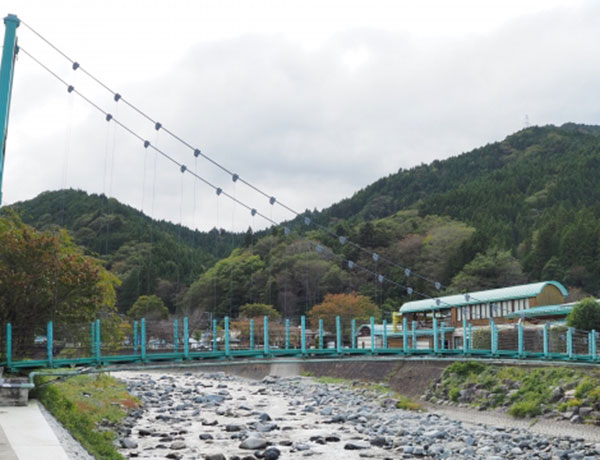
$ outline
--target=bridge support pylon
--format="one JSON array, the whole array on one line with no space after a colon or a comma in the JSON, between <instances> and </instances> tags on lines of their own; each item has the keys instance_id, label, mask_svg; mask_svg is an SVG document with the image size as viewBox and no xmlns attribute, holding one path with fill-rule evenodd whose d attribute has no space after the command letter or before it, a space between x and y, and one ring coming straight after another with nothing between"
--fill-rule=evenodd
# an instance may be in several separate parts
<instances>
[{"instance_id":1,"label":"bridge support pylon","mask_svg":"<svg viewBox=\"0 0 600 460\"><path fill-rule=\"evenodd\" d=\"M5 156L6 152L6 141L8 130L8 126L14 69L14 65L18 49L17 44L16 29L20 26L20 21L16 15L10 14L4 18L5 30L5 34L3 46L2 58L0 66L0 206L2 202L2 182Z\"/></svg>"}]
</instances>

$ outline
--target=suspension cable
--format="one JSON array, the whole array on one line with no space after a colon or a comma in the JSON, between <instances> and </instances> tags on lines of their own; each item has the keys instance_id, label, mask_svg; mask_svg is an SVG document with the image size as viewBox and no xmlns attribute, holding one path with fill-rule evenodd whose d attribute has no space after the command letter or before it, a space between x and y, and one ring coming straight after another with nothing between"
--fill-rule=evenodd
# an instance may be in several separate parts
<instances>
[{"instance_id":1,"label":"suspension cable","mask_svg":"<svg viewBox=\"0 0 600 460\"><path fill-rule=\"evenodd\" d=\"M21 20L25 27L26 27L59 54L71 63L74 71L79 70L85 74L112 95L115 101L121 101L137 113L148 121L152 123L157 131L161 129L177 141L191 150L196 158L200 156L232 177L235 182L239 181L256 192L268 199L271 205L277 204L298 217L304 214L297 211L292 208L243 178L238 174L234 172L197 148L153 118L92 74L64 52L28 24ZM342 245L347 243L357 249L369 255L375 259L400 269L404 271L407 278L411 275L431 284L439 291L448 287L439 282L416 272L383 256L363 247L344 236L338 234L327 227L311 220L311 224L319 229L340 240Z\"/></svg>"},{"instance_id":2,"label":"suspension cable","mask_svg":"<svg viewBox=\"0 0 600 460\"><path fill-rule=\"evenodd\" d=\"M214 190L218 196L222 195L251 212L252 216L257 215L272 225L281 227L281 224L269 217L215 185L203 177L187 168L185 164L181 163L164 151L151 143L76 89L48 67L20 46L21 51L66 87L68 92L76 94L91 106L104 115L107 122L113 121L117 125L134 137L143 142L145 148L151 148L166 159L178 167L182 173L188 173ZM349 240L344 236L340 236L326 227L313 221L310 217L304 216L304 223L308 225L312 224L332 235L337 237L339 242L343 245L347 243L360 250L371 255L374 261L380 260L404 270L406 277L413 276L433 284L439 292L444 286L439 282L414 272L407 267L400 265ZM231 172L220 164L201 153L198 149L194 149L194 155L205 158L231 175L234 182L240 181L268 198L271 205L278 204L287 209L298 216L302 215L277 201L275 197L269 195L242 179L239 175ZM359 265L355 262L347 260L348 264L377 276L381 282L386 281L402 288L406 288L409 295L413 293L426 298L440 300L440 299L417 291L406 285L401 284ZM166 129L159 123L155 121L157 130L162 129L189 148L193 147ZM80 68L79 64L67 57L72 62L75 69ZM114 100L124 100L118 93L113 93L120 98ZM470 300L478 301L475 297L470 296ZM151 118L144 114L145 117L154 122ZM288 227L283 228L289 231ZM111 91L108 87L102 85ZM484 303L490 302L479 301Z\"/></svg>"}]
</instances>

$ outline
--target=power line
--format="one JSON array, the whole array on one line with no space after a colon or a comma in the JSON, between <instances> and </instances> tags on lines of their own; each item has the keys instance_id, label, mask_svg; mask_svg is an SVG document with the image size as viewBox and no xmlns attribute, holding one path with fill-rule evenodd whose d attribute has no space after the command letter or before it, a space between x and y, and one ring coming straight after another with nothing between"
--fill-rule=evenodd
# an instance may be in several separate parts
<instances>
[{"instance_id":1,"label":"power line","mask_svg":"<svg viewBox=\"0 0 600 460\"><path fill-rule=\"evenodd\" d=\"M233 181L242 183L256 192L268 199L271 205L278 205L298 217L304 214L297 211L243 178L239 175L212 158L197 148L153 118L92 74L64 52L25 22L21 21L26 27L60 55L70 62L74 71L79 70L86 75L111 94L116 102L122 102L148 121L152 123L157 131L162 130L191 150L196 158L201 157L232 177ZM305 215L305 223L313 225L319 229L336 238L342 245L348 244L372 257L375 262L380 261L402 270L407 278L413 276L431 284L439 291L446 287L439 282L412 270L377 253L363 247L357 243L352 241L345 236L339 235L327 227L314 221ZM51 72L64 83L57 75Z\"/></svg>"},{"instance_id":2,"label":"power line","mask_svg":"<svg viewBox=\"0 0 600 460\"><path fill-rule=\"evenodd\" d=\"M187 166L179 162L164 151L155 146L145 139L132 129L104 110L80 92L50 69L44 64L24 49L20 48L25 54L65 86L67 87L67 91L77 95L103 115L107 122L113 122L134 137L142 142L145 148L152 148L159 154L168 160L179 168L181 173L188 173L208 186L214 189L218 196L223 195L251 212L252 217L257 215L272 225L283 228L286 235L291 234L291 229L269 217L242 201L226 192L221 188L213 184L201 176L187 168ZM397 282L379 273L373 271L341 256L336 254L332 250L331 255L346 263L349 269L358 269L375 277L379 283L387 282L406 290L409 295L415 294L427 298L433 299L433 297L415 290L408 286ZM323 245L310 242L318 253L323 253Z\"/></svg>"}]
</instances>

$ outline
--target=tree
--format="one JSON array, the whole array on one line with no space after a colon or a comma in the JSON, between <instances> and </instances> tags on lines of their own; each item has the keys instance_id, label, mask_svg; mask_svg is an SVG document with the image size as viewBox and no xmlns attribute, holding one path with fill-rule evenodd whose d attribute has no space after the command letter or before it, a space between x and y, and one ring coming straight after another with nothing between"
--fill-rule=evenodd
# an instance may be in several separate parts
<instances>
[{"instance_id":1,"label":"tree","mask_svg":"<svg viewBox=\"0 0 600 460\"><path fill-rule=\"evenodd\" d=\"M450 290L456 292L463 292L489 289L520 284L526 282L526 277L518 260L513 257L509 251L500 251L496 249L489 249L485 254L480 253L469 263L453 278L450 286Z\"/></svg>"},{"instance_id":2,"label":"tree","mask_svg":"<svg viewBox=\"0 0 600 460\"><path fill-rule=\"evenodd\" d=\"M169 311L162 299L155 295L141 295L128 312L128 316L132 319L137 320L144 318L148 320L159 320L168 318Z\"/></svg>"},{"instance_id":3,"label":"tree","mask_svg":"<svg viewBox=\"0 0 600 460\"><path fill-rule=\"evenodd\" d=\"M600 331L600 303L596 301L597 300L591 297L584 299L575 305L567 317L567 325L581 330L593 330Z\"/></svg>"},{"instance_id":4,"label":"tree","mask_svg":"<svg viewBox=\"0 0 600 460\"><path fill-rule=\"evenodd\" d=\"M240 309L240 317L248 319L267 316L272 320L276 320L281 318L280 314L273 306L265 304L255 303L243 305Z\"/></svg>"},{"instance_id":5,"label":"tree","mask_svg":"<svg viewBox=\"0 0 600 460\"><path fill-rule=\"evenodd\" d=\"M36 334L45 334L46 323L52 319L57 330L62 329L70 333L70 339L78 339L72 335L79 331L84 338L89 336L89 322L101 315L110 315L114 313L116 298L115 288L120 281L103 267L98 260L84 254L83 249L73 243L66 231L46 232L38 231L24 224L16 214L10 213L5 217L0 217L0 306L0 324L11 323L15 332L13 339L13 349L16 355L22 347L31 345ZM65 337L55 334L57 340Z\"/></svg>"},{"instance_id":6,"label":"tree","mask_svg":"<svg viewBox=\"0 0 600 460\"><path fill-rule=\"evenodd\" d=\"M358 324L369 322L371 315L378 323L381 319L381 313L378 307L374 304L370 298L354 293L349 294L327 294L321 304L316 305L308 312L311 328L318 329L319 319L323 319L324 327L326 330L332 332L336 330L336 317L340 315L342 326L342 333L343 337L349 337L349 333L352 319L356 319Z\"/></svg>"}]
</instances>

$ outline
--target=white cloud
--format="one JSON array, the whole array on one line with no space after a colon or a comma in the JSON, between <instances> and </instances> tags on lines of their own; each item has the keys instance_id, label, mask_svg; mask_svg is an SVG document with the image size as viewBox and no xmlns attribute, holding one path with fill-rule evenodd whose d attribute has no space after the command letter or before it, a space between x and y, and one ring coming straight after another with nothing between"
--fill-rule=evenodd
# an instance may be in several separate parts
<instances>
[{"instance_id":1,"label":"white cloud","mask_svg":"<svg viewBox=\"0 0 600 460\"><path fill-rule=\"evenodd\" d=\"M189 3L190 15L179 5L180 24L170 17L160 22L156 5L140 12L143 24L129 24L120 16L115 27L106 27L105 51L115 64L102 55L101 39L80 27L69 33L89 38L87 43L66 42L86 67L120 91L125 97L225 166L297 210L328 206L379 178L404 168L457 154L499 139L522 127L526 113L533 124L574 122L600 123L600 114L592 96L600 90L600 65L592 56L600 35L600 7L590 2L568 7L547 3L496 2L493 15L472 2L460 3L457 11L444 10L446 2L425 2L425 9L398 7L395 1L369 11L363 2L352 2L346 11L336 1L317 11L311 3L284 12L277 3L257 2L274 10L254 9L235 3L239 10L209 9L210 3L202 2L198 8ZM65 185L110 194L157 217L208 229L216 224L242 231L249 225L265 225L240 207L218 198L206 185L197 184L195 213L193 180L159 158L154 180L154 153L118 129L113 143L114 129L22 56L18 61L4 186L5 202L31 198L41 191ZM196 163L191 152L177 144L103 93L40 47L35 55L51 60L68 80L148 139L193 169ZM232 180L205 160L197 160L198 174L277 220L293 217L276 206L271 210L266 199ZM23 34L22 45L28 50L35 45L30 35ZM77 12L91 28L97 27L88 13ZM111 11L93 9L101 20ZM67 180L60 176L68 163ZM166 56L169 47L179 49Z\"/></svg>"}]
</instances>

